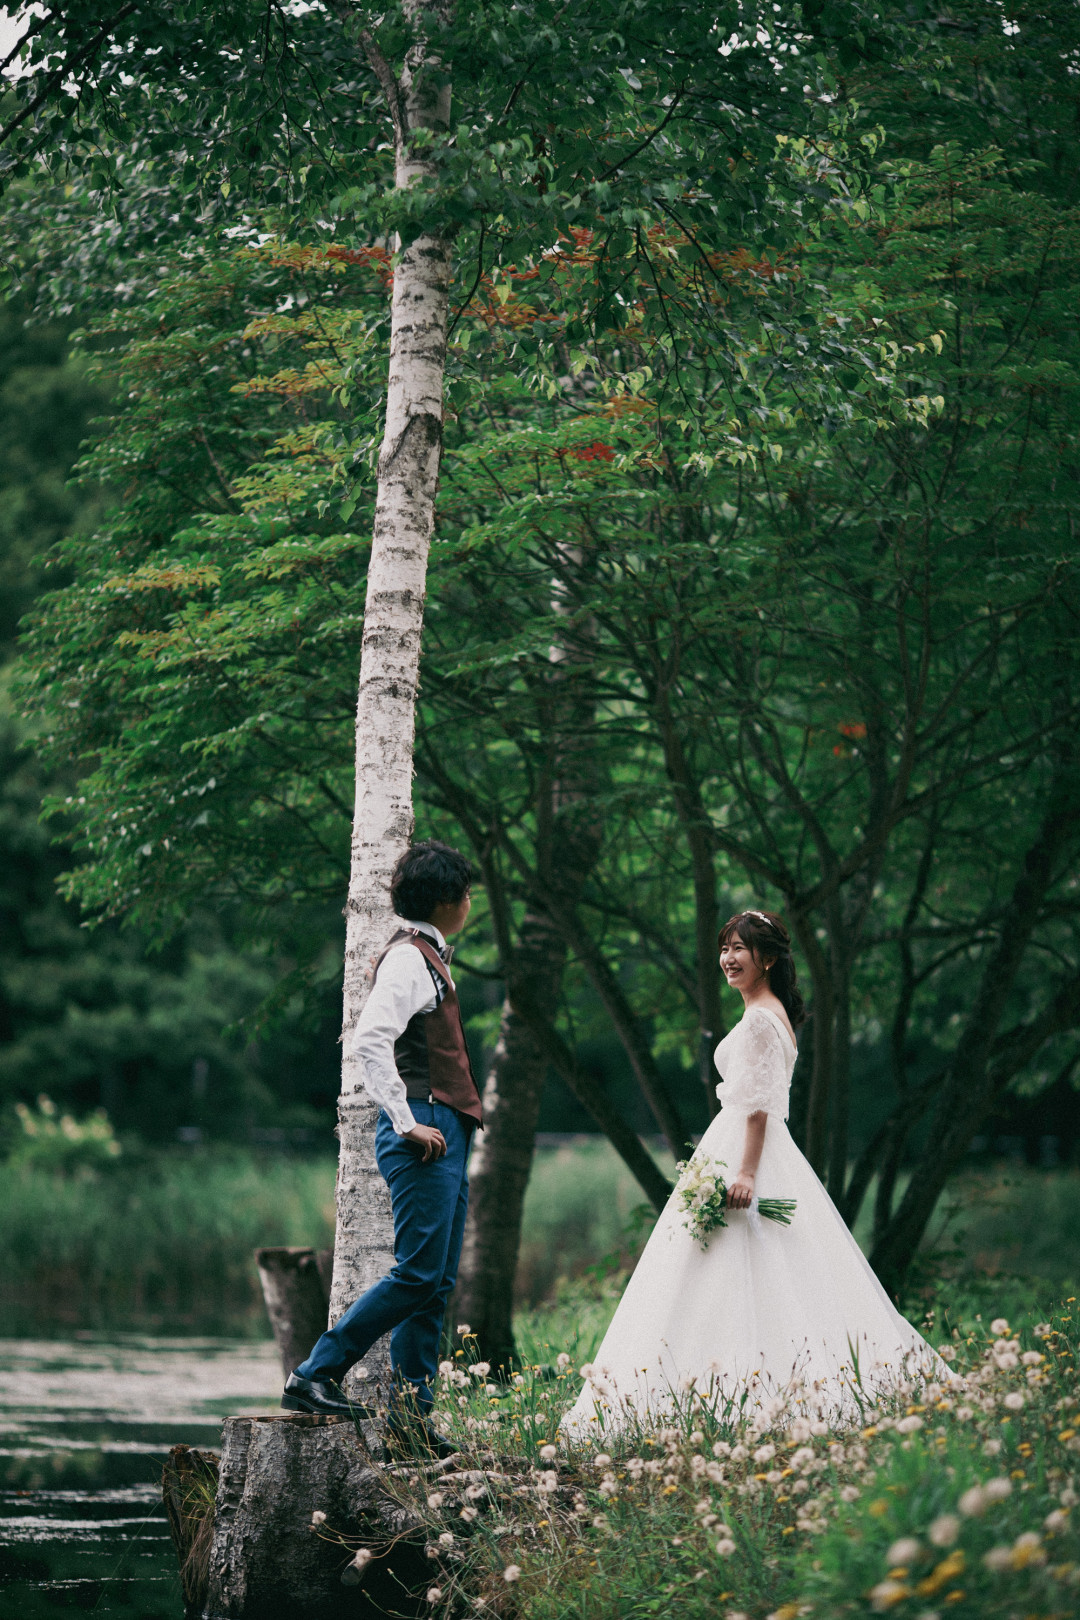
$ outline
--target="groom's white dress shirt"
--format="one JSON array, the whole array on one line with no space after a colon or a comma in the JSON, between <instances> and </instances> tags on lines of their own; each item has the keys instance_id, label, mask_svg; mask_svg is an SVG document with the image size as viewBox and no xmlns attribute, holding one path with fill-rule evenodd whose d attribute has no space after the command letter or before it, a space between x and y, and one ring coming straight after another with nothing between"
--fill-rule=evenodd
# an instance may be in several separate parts
<instances>
[{"instance_id":1,"label":"groom's white dress shirt","mask_svg":"<svg viewBox=\"0 0 1080 1620\"><path fill-rule=\"evenodd\" d=\"M394 1057L394 1044L416 1014L434 1011L438 1002L433 974L421 952L405 941L389 950L377 972L374 984L357 1023L344 1045L345 1057L359 1060L365 1089L376 1104L386 1112L397 1134L405 1135L416 1125ZM447 944L440 931L429 923L399 919L399 927L424 933L442 954Z\"/></svg>"}]
</instances>

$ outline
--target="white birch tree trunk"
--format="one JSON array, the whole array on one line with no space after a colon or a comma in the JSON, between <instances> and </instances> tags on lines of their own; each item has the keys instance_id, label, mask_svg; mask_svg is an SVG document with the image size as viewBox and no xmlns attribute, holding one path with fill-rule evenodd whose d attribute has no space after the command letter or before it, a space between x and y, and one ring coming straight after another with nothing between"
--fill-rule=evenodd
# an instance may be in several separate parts
<instances>
[{"instance_id":1,"label":"white birch tree trunk","mask_svg":"<svg viewBox=\"0 0 1080 1620\"><path fill-rule=\"evenodd\" d=\"M343 1037L348 1040L370 990L373 964L393 927L388 888L392 867L411 839L414 723L427 569L442 442L444 376L451 251L448 239L424 234L401 251L394 273L388 390L365 609L356 727L356 775L344 976ZM336 1196L337 1225L329 1318L332 1324L357 1297L387 1272L393 1260L393 1227L388 1189L377 1171L374 1150L376 1111L363 1089L358 1063L344 1060L339 1110L340 1151ZM412 137L416 130L442 131L448 127L450 92L437 61L425 53L424 26L427 16L444 15L443 8L418 2L409 8L415 36L398 80L368 35L363 45L387 95L396 135L396 185L405 189L434 170L413 152ZM379 1343L350 1381L360 1397L374 1398L373 1384L384 1385L389 1365L388 1341Z\"/></svg>"}]
</instances>

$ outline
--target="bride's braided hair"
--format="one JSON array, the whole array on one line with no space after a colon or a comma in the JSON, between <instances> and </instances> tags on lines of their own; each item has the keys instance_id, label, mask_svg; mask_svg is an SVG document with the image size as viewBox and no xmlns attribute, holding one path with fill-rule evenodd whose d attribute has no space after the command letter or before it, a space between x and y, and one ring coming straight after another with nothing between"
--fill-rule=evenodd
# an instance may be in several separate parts
<instances>
[{"instance_id":1,"label":"bride's braided hair","mask_svg":"<svg viewBox=\"0 0 1080 1620\"><path fill-rule=\"evenodd\" d=\"M799 1027L806 1019L805 1003L798 988L789 932L781 917L774 913L747 909L730 918L718 936L718 947L722 948L735 934L747 946L760 967L766 958L774 959L768 974L769 986L784 1007L793 1029Z\"/></svg>"}]
</instances>

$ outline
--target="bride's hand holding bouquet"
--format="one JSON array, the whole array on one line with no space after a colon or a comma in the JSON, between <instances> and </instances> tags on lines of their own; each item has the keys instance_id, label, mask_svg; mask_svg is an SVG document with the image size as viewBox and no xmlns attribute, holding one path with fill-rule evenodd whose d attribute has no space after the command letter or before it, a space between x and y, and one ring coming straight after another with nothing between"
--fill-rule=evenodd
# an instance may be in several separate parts
<instances>
[{"instance_id":1,"label":"bride's hand holding bouquet","mask_svg":"<svg viewBox=\"0 0 1080 1620\"><path fill-rule=\"evenodd\" d=\"M792 1199L755 1199L753 1173L740 1172L729 1188L719 1172L726 1167L722 1161L697 1154L688 1161L682 1161L676 1167L679 1177L676 1187L685 1215L683 1224L703 1249L712 1233L727 1224L726 1209L755 1209L763 1217L788 1226L796 1206Z\"/></svg>"}]
</instances>

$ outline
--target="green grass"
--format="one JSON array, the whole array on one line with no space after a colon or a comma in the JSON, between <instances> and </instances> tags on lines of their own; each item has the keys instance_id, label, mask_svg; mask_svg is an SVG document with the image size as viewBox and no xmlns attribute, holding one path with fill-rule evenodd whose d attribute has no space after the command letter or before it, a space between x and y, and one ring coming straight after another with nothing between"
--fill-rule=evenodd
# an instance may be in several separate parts
<instances>
[{"instance_id":1,"label":"green grass","mask_svg":"<svg viewBox=\"0 0 1080 1620\"><path fill-rule=\"evenodd\" d=\"M0 1251L5 1257L0 1283L0 1333L23 1333L68 1327L266 1334L268 1330L252 1251L260 1245L309 1243L321 1247L333 1242L333 1161L261 1157L245 1149L203 1148L145 1154L105 1171L63 1175L11 1162L0 1166Z\"/></svg>"},{"instance_id":2,"label":"green grass","mask_svg":"<svg viewBox=\"0 0 1080 1620\"><path fill-rule=\"evenodd\" d=\"M677 1416L607 1441L606 1451L569 1446L558 1436L558 1419L581 1385L568 1350L556 1374L526 1371L509 1394L486 1388L483 1366L469 1377L473 1351L465 1340L442 1381L437 1420L462 1448L458 1469L435 1483L416 1474L404 1484L426 1524L430 1612L439 1620L474 1612L531 1620L792 1620L890 1613L904 1620L1066 1620L1080 1608L1080 1386L1076 1377L1080 1337L1072 1305L1017 1322L960 1320L945 1307L951 1292L938 1301L935 1338L964 1379L963 1387L913 1386L873 1405L854 1424L810 1424L792 1412L777 1414L771 1424L750 1424L691 1392ZM550 1344L561 1322L537 1314L534 1323Z\"/></svg>"}]
</instances>

